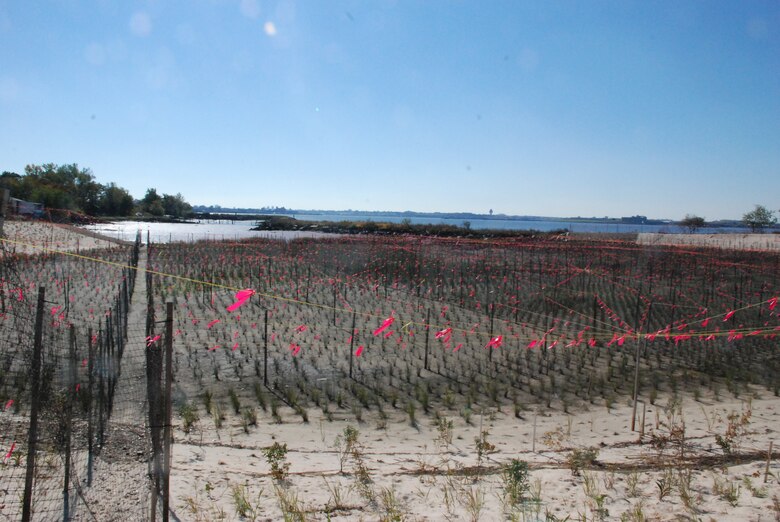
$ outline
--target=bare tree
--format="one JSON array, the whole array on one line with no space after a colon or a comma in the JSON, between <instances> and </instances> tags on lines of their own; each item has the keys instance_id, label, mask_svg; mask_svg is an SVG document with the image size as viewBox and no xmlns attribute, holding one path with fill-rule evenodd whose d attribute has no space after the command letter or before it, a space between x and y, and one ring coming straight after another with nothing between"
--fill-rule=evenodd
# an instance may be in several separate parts
<instances>
[{"instance_id":1,"label":"bare tree","mask_svg":"<svg viewBox=\"0 0 780 522\"><path fill-rule=\"evenodd\" d=\"M696 233L697 230L705 225L705 218L691 214L686 214L685 218L680 221L680 226L687 230L690 234Z\"/></svg>"}]
</instances>

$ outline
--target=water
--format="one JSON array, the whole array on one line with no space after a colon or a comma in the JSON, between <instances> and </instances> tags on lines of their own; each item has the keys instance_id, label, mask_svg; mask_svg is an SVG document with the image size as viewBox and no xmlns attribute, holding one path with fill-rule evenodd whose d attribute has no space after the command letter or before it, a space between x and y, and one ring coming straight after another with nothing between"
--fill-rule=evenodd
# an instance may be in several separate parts
<instances>
[{"instance_id":1,"label":"water","mask_svg":"<svg viewBox=\"0 0 780 522\"><path fill-rule=\"evenodd\" d=\"M411 224L444 224L462 227L465 221L469 221L471 229L478 230L494 229L501 230L535 230L545 232L564 229L571 232L588 233L683 233L688 232L675 224L648 225L620 223L584 222L561 220L529 220L493 218L487 219L474 219L430 217L385 216L352 214L323 213L305 214L289 214L289 216L302 220L335 222L342 221L367 221L401 223L407 218ZM736 227L702 227L697 232L702 234L733 233L746 233L748 229Z\"/></svg>"},{"instance_id":2,"label":"water","mask_svg":"<svg viewBox=\"0 0 780 522\"><path fill-rule=\"evenodd\" d=\"M192 242L200 240L237 240L257 237L282 239L287 240L303 237L322 237L328 235L324 233L296 231L254 231L250 230L254 225L254 221L240 221L230 222L222 221L204 220L200 222L176 223L166 223L131 221L125 221L84 226L89 230L121 240L134 241L138 230L142 232L142 241L146 244L147 238L153 243L184 242Z\"/></svg>"},{"instance_id":3,"label":"water","mask_svg":"<svg viewBox=\"0 0 780 522\"><path fill-rule=\"evenodd\" d=\"M85 226L85 228L111 237L133 242L139 229L142 233L144 243L148 236L152 243L183 242L192 242L200 240L237 240L257 237L282 239L286 240L303 237L323 237L328 235L316 232L290 231L251 231L254 221L225 221L203 220L199 222L181 223L163 223L128 221ZM635 224L579 222L560 220L517 220L516 219L469 219L471 229L530 230L547 231L564 229L571 232L586 233L634 233L647 232L682 233L686 231L675 225L641 225ZM409 219L412 224L446 224L462 227L465 220L434 217L377 216L373 215L341 214L302 214L290 216L303 220L336 222L341 221L368 221L400 223L405 219ZM745 228L704 228L699 229L699 233L747 233Z\"/></svg>"}]
</instances>

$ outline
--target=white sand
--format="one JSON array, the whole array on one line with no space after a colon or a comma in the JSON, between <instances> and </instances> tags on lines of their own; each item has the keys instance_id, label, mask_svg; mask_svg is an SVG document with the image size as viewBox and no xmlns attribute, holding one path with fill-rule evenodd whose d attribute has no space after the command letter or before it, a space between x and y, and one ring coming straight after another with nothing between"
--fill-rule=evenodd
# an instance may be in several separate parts
<instances>
[{"instance_id":1,"label":"white sand","mask_svg":"<svg viewBox=\"0 0 780 522\"><path fill-rule=\"evenodd\" d=\"M637 239L637 243L643 245L691 246L741 250L774 251L780 251L780 234L675 234L639 233Z\"/></svg>"},{"instance_id":2,"label":"white sand","mask_svg":"<svg viewBox=\"0 0 780 522\"><path fill-rule=\"evenodd\" d=\"M107 248L125 243L71 226L43 222L23 221L6 221L3 226L3 245L8 252L27 254L35 254L53 250L75 252L97 248Z\"/></svg>"},{"instance_id":3,"label":"white sand","mask_svg":"<svg viewBox=\"0 0 780 522\"><path fill-rule=\"evenodd\" d=\"M376 413L359 423L324 419L318 410L311 411L309 425L287 410L284 424L271 424L270 414L244 434L238 417L230 415L218 432L209 416L201 419L189 436L176 429L172 480L173 508L181 520L240 520L233 492L244 490L250 504L257 507L258 519L282 520L277 490L296 497L308 520L327 520L327 507L334 507L336 491L341 491L343 508L330 512L330 520L378 520L396 510L408 520L498 520L502 519L545 520L546 511L555 517L547 520L579 520L587 514L587 520L620 520L621 515L641 510L647 521L693 519L727 521L770 520L776 516L772 497L780 495L779 464L772 462L768 483L764 484L765 459L744 457L740 464L712 465L705 459L723 454L713 436L726 433L728 412L746 412L750 403L734 398L696 400L684 398L675 422L685 427L684 459L679 459L679 446L671 443L662 451L650 445L651 435L668 436L669 414L662 405L647 406L645 438L630 430L631 408L624 404L610 410L594 405L590 411L546 413L537 417L535 452L533 450L534 412L527 412L524 421L505 411L474 415L470 426L453 411L444 415L454 423L452 445L441 445L432 416L419 416L419 428L411 427L401 411L390 412L386 429L378 429ZM765 452L780 426L779 401L763 390L763 397L752 400L752 416L740 441L739 453ZM500 466L515 458L530 463L530 484L538 484L540 501L512 507L506 504ZM372 491L377 500L369 503L356 478L354 460L346 458L343 474L339 472L339 454L334 443L348 423L357 428L371 482L363 491ZM277 441L287 444L291 475L281 487L269 477L270 467L261 450ZM598 447L597 465L575 477L566 461L572 449ZM483 472L477 472L476 439L481 423L496 451L483 460ZM666 476L672 485L662 500L657 482ZM737 492L730 502L724 492L731 486ZM693 468L685 490L686 462ZM477 514L478 498L484 503ZM748 490L747 478L756 494Z\"/></svg>"}]
</instances>

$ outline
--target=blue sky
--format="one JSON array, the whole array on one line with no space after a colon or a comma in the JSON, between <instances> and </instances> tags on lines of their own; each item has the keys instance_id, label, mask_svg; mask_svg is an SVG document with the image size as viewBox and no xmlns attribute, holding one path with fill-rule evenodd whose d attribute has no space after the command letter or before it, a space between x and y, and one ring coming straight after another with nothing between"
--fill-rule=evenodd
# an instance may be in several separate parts
<instances>
[{"instance_id":1,"label":"blue sky","mask_svg":"<svg viewBox=\"0 0 780 522\"><path fill-rule=\"evenodd\" d=\"M91 169L100 182L115 182L140 198L148 187L183 195L190 203L248 207L283 206L290 208L488 212L553 216L644 216L678 219L691 212L709 219L738 219L756 203L780 210L780 4L775 1L466 1L212 0L164 1L55 0L35 2L0 0L0 169L22 173L26 163L75 163Z\"/></svg>"}]
</instances>

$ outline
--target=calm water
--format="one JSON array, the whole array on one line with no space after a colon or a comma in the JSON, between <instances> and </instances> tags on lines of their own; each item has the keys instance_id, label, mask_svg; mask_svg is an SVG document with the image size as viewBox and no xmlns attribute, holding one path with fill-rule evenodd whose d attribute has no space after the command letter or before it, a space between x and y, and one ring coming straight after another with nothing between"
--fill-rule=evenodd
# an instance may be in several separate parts
<instances>
[{"instance_id":1,"label":"calm water","mask_svg":"<svg viewBox=\"0 0 780 522\"><path fill-rule=\"evenodd\" d=\"M284 231L250 231L255 222L247 221L226 222L222 221L203 221L199 223L161 223L129 221L85 226L88 229L115 238L134 242L138 229L142 234L142 241L146 244L147 238L153 243L184 242L192 242L200 240L237 240L256 237L275 238L288 240L303 237L321 237L327 234L312 232Z\"/></svg>"},{"instance_id":2,"label":"calm water","mask_svg":"<svg viewBox=\"0 0 780 522\"><path fill-rule=\"evenodd\" d=\"M559 220L522 220L500 219L469 219L471 228L477 230L493 229L504 230L530 230L547 231L565 229L572 232L631 233L652 233L656 232L669 233L682 233L686 231L673 224L657 225L647 225L612 223L588 223ZM395 223L400 223L407 217L403 216L385 216L334 214L290 214L290 216L301 220L318 221L381 221ZM458 226L463 226L464 219L456 219L429 217L409 217L411 224L444 224ZM743 228L729 228L723 227L713 228L706 227L699 229L699 233L745 233L749 230Z\"/></svg>"},{"instance_id":3,"label":"calm water","mask_svg":"<svg viewBox=\"0 0 780 522\"><path fill-rule=\"evenodd\" d=\"M148 236L152 243L165 243L173 241L191 242L201 240L236 240L255 237L277 238L286 240L302 237L321 237L327 234L312 232L284 231L251 231L254 221L238 221L232 222L205 220L200 222L184 223L157 223L129 221L86 226L85 228L113 237L133 242L139 229L145 243ZM564 229L574 232L629 233L652 232L681 233L685 231L674 225L642 225L595 223L586 223L551 220L526 220L470 219L472 229L532 230L547 231ZM291 215L303 220L320 221L380 221L398 223L403 222L404 216L381 216L330 214ZM410 218L411 224L444 224L463 226L463 219L454 219L414 217ZM702 228L698 233L745 233L747 229L739 228Z\"/></svg>"}]
</instances>

